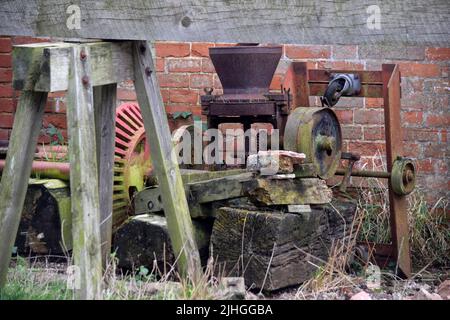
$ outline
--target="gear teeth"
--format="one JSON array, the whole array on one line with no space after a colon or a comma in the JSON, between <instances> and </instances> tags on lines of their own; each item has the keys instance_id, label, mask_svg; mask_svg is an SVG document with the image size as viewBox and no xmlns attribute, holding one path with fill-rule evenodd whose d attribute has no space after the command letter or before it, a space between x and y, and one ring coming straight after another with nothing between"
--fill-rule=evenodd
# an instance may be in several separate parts
<instances>
[{"instance_id":1,"label":"gear teeth","mask_svg":"<svg viewBox=\"0 0 450 320\"><path fill-rule=\"evenodd\" d=\"M113 213L115 224L120 224L129 212L131 207L130 188L135 187L139 190L139 186L131 186L130 169L133 158L142 153L144 148L138 148L141 143L145 143L145 133L142 116L138 104L126 103L119 106L116 110L116 125L115 152L113 198ZM145 178L142 174L142 186Z\"/></svg>"}]
</instances>

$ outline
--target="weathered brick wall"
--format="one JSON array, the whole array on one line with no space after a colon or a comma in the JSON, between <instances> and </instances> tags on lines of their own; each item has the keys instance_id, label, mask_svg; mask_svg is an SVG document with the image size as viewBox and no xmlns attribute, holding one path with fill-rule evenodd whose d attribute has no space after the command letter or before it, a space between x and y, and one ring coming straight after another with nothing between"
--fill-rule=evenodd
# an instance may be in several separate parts
<instances>
[{"instance_id":1,"label":"weathered brick wall","mask_svg":"<svg viewBox=\"0 0 450 320\"><path fill-rule=\"evenodd\" d=\"M408 47L387 47L316 45L285 45L283 56L271 84L271 89L279 89L283 79L283 75L291 61L307 61L310 68L331 68L355 70L381 70L381 63L399 63L402 77L402 118L404 130L403 136L405 155L416 158L419 171L419 185L428 191L429 200L434 202L440 197L448 197L450 193L449 164L447 135L450 123L449 92L449 74L450 48ZM216 93L221 91L220 83L208 56L208 48L215 45L221 46L230 44L164 42L155 44L156 64L163 98L171 127L176 127L182 122L192 121L192 116L199 116L201 112L199 101L205 87L214 87ZM378 154L385 151L382 99L372 98L342 98L335 109L342 124L346 150L359 153L364 156L362 163L371 167L380 165ZM31 38L12 38L2 37L0 43L0 139L7 139L10 133L18 93L11 90L11 44L35 41ZM60 128L66 135L64 92L50 95L44 126L52 124ZM123 83L119 85L118 98L121 102L137 100L132 83ZM173 119L171 115L180 111L190 111L193 115L187 119ZM49 141L48 137L42 136L40 141ZM311 99L313 103L318 104L318 99Z\"/></svg>"}]
</instances>

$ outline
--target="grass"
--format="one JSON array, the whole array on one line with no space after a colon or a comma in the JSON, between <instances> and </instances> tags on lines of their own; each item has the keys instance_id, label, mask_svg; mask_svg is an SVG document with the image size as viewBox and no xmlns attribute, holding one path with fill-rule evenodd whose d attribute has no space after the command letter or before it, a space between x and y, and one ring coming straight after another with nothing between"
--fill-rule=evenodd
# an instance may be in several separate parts
<instances>
[{"instance_id":1,"label":"grass","mask_svg":"<svg viewBox=\"0 0 450 320\"><path fill-rule=\"evenodd\" d=\"M72 293L67 289L65 280L62 276L57 268L50 266L47 262L46 266L38 265L35 263L30 263L26 258L17 257L15 260L15 267L10 269L8 276L8 280L4 288L0 292L0 300L64 300L72 297Z\"/></svg>"},{"instance_id":2,"label":"grass","mask_svg":"<svg viewBox=\"0 0 450 320\"><path fill-rule=\"evenodd\" d=\"M124 273L117 268L117 260L113 254L104 274L103 283L103 299L108 300L176 300L180 299L197 300L214 299L219 298L220 277L215 270L215 265L212 259L209 260L202 276L195 282L190 279L182 279L173 265L167 271L161 272L156 266L151 270L144 267L140 267L133 271ZM0 292L0 300L63 300L75 298L74 291L67 286L67 279L66 270L69 265L70 257L63 263L50 262L48 257L32 258L17 257L13 259L12 266L9 271L6 285Z\"/></svg>"},{"instance_id":3,"label":"grass","mask_svg":"<svg viewBox=\"0 0 450 320\"><path fill-rule=\"evenodd\" d=\"M351 227L351 231L349 236L334 243L330 249L328 261L315 261L317 269L315 276L300 286L295 297L302 299L319 297L321 293L348 288L355 288L366 282L366 271L372 267L371 260L371 252L361 255L357 254L358 250L357 241L367 242L391 243L389 216L389 202L388 189L384 180L372 178L362 180L364 185L359 187L357 213ZM412 280L417 279L432 281L443 276L447 278L450 265L450 230L448 221L445 221L445 213L448 209L448 199L441 198L433 204L426 203L424 193L418 188L408 196L408 216L412 264L415 271ZM381 270L381 278L395 287L401 287L405 282L396 277L392 270ZM382 160L379 166L372 165L372 170L387 170ZM375 164L381 161L374 161ZM432 268L432 272L427 270Z\"/></svg>"}]
</instances>

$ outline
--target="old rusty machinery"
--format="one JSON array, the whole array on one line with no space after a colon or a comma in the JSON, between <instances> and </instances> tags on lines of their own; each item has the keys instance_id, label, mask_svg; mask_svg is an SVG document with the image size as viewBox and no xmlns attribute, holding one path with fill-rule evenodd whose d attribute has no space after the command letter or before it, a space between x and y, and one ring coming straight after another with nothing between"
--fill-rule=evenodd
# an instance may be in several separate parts
<instances>
[{"instance_id":1,"label":"old rusty machinery","mask_svg":"<svg viewBox=\"0 0 450 320\"><path fill-rule=\"evenodd\" d=\"M144 188L146 176L150 174L152 168L151 164L149 147L146 142L145 131L139 105L131 103L125 103L116 108L116 127L115 150L113 198L113 206L114 216L121 217L126 217L132 200L135 193L140 191ZM120 223L119 219L115 219Z\"/></svg>"},{"instance_id":2,"label":"old rusty machinery","mask_svg":"<svg viewBox=\"0 0 450 320\"><path fill-rule=\"evenodd\" d=\"M330 108L310 107L298 107L288 117L283 140L283 149L305 154L306 157L305 162L311 164L316 175L323 179L327 179L333 176L339 164L341 158L342 140L341 128L338 120L334 112Z\"/></svg>"}]
</instances>

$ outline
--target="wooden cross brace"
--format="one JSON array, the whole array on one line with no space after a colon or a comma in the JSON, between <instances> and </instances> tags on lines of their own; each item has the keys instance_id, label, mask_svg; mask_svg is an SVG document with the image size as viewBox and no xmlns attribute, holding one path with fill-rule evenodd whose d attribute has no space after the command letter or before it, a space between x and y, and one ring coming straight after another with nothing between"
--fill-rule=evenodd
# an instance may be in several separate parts
<instances>
[{"instance_id":1,"label":"wooden cross brace","mask_svg":"<svg viewBox=\"0 0 450 320\"><path fill-rule=\"evenodd\" d=\"M201 274L200 260L193 234L193 228L162 99L149 46L146 41L123 41L116 42L59 43L44 43L15 46L13 54L13 87L17 90L22 90L16 112L5 166L0 185L0 288L4 287L13 246L21 216L33 159L48 93L67 90L67 116L69 140L70 176L73 246L73 254L81 282L76 294L79 299L102 299L102 264L105 266L110 253L111 245L115 115L117 82L133 79L144 122L147 140L152 151L152 161L160 187L172 245L178 257L178 263L181 274L196 282Z\"/></svg>"}]
</instances>

